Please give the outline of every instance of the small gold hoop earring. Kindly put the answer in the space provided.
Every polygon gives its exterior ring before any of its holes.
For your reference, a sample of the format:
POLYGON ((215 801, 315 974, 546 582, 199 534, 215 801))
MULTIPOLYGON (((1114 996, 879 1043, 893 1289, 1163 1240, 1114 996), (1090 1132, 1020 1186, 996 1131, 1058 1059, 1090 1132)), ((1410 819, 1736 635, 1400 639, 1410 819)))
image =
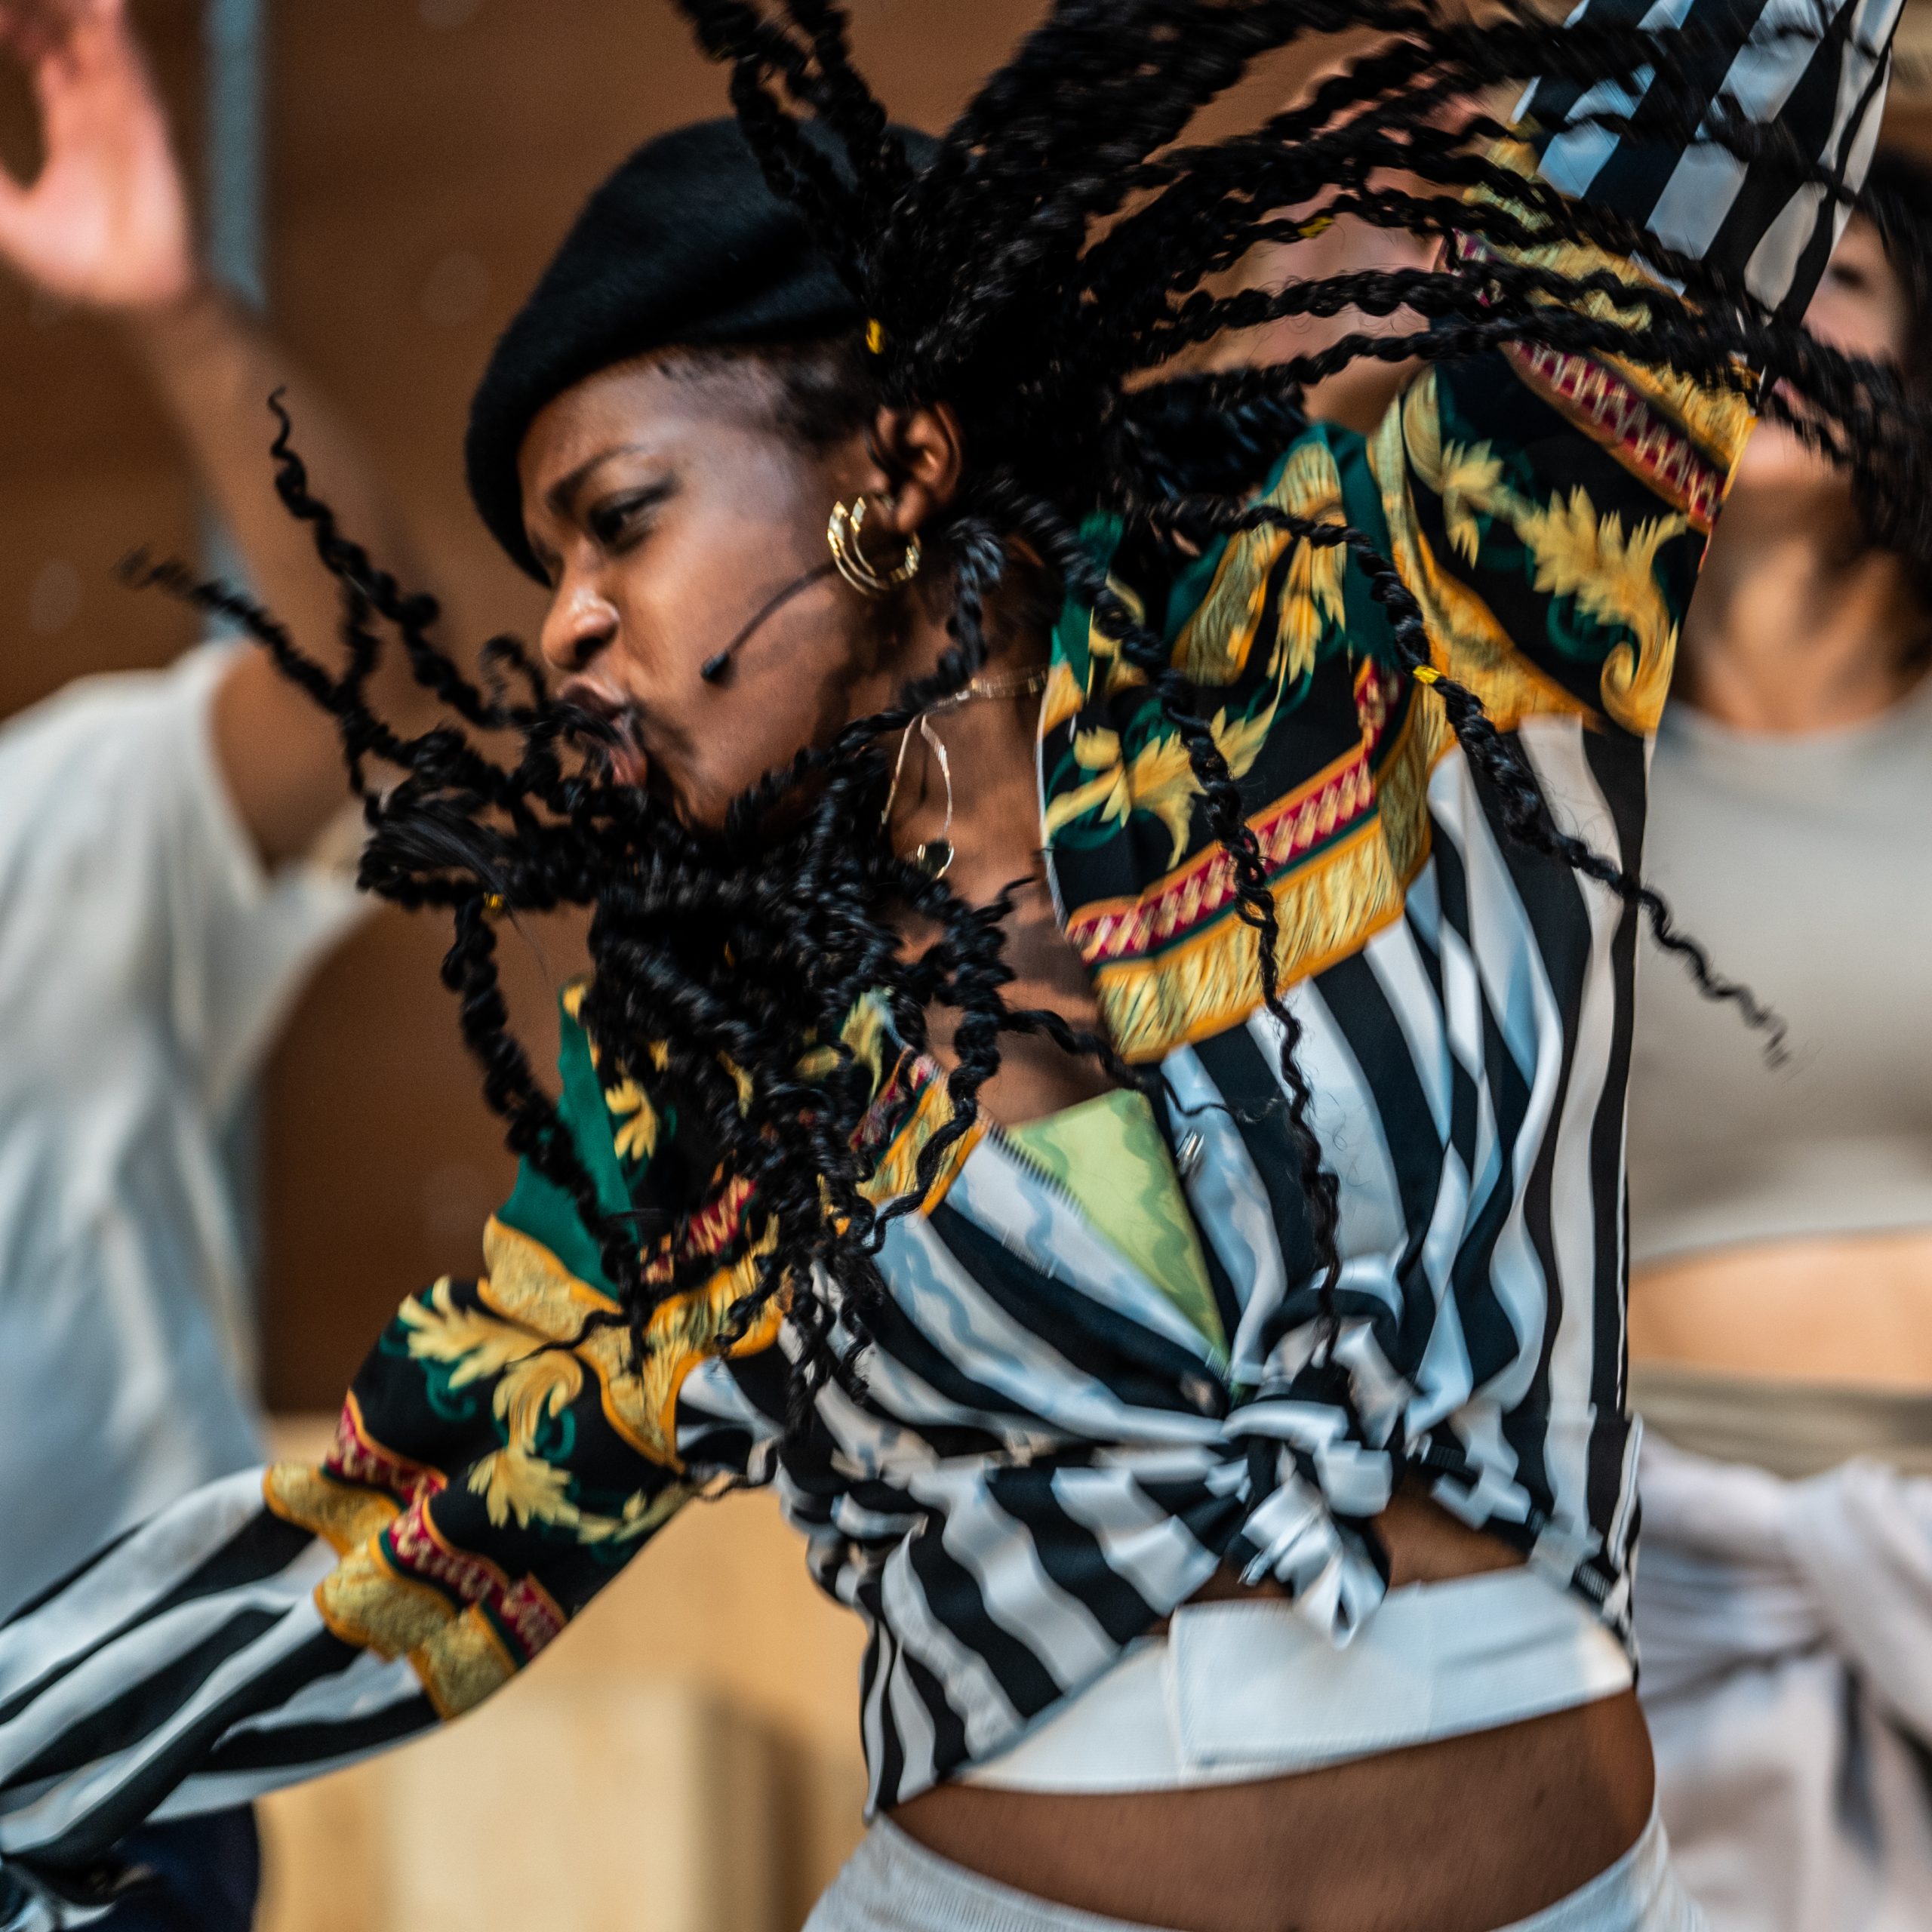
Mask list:
POLYGON ((827 526, 827 539, 835 565, 842 578, 861 595, 875 598, 894 587, 912 580, 919 572, 922 559, 921 546, 916 534, 906 540, 900 561, 883 574, 865 556, 860 540, 867 506, 867 498, 860 495, 850 503, 835 502, 827 526))

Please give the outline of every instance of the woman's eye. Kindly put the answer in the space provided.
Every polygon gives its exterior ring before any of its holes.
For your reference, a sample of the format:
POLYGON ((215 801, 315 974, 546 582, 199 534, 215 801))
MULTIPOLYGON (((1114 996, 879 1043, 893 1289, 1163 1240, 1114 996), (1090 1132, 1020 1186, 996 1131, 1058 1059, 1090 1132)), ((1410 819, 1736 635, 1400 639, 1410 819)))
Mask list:
POLYGON ((663 492, 653 490, 630 494, 595 506, 587 518, 591 534, 600 545, 608 548, 617 546, 641 534, 650 512, 661 501, 663 492))

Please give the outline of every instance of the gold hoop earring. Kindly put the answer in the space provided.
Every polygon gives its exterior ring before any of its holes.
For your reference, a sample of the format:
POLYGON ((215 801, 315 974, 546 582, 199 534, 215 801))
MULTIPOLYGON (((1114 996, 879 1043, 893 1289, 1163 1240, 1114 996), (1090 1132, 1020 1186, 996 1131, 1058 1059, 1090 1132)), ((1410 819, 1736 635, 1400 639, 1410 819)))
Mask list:
POLYGON ((864 555, 860 540, 867 506, 867 498, 859 495, 848 504, 842 500, 834 503, 828 523, 827 539, 835 565, 842 578, 862 595, 874 598, 885 594, 890 589, 910 581, 918 574, 922 560, 921 543, 915 534, 906 539, 900 561, 882 574, 864 555))

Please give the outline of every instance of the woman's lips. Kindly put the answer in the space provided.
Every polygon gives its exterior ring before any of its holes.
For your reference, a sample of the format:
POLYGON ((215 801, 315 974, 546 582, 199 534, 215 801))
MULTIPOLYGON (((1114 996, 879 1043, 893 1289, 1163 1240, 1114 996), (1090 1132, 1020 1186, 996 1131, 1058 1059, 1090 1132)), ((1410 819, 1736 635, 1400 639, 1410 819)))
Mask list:
POLYGON ((641 789, 648 781, 651 768, 648 758, 620 728, 620 734, 609 746, 608 759, 611 777, 615 783, 641 789))
POLYGON ((638 721, 635 705, 584 678, 568 681, 558 692, 559 699, 596 721, 595 740, 614 782, 641 788, 650 777, 651 760, 638 741, 638 721))

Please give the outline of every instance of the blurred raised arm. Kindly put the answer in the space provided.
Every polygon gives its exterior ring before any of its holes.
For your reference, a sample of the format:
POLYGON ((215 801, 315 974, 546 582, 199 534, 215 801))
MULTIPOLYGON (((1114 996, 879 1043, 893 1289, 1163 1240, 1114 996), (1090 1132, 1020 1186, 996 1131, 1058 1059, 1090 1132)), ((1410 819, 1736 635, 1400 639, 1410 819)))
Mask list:
MULTIPOLYGON (((0 8, 0 44, 30 77, 39 112, 45 161, 30 184, 0 174, 0 260, 46 294, 116 316, 189 457, 199 484, 237 541, 259 598, 285 623, 297 645, 334 669, 342 663, 337 586, 317 558, 309 530, 285 511, 275 491, 269 396, 282 390, 313 488, 377 561, 406 579, 411 575, 400 517, 353 434, 267 329, 199 270, 186 188, 163 111, 121 0, 9 0, 0 8)), ((238 655, 214 707, 217 752, 231 796, 264 859, 272 863, 304 851, 348 795, 333 724, 257 651, 238 655)), ((379 709, 404 728, 422 728, 431 709, 393 652, 371 688, 379 709)))

